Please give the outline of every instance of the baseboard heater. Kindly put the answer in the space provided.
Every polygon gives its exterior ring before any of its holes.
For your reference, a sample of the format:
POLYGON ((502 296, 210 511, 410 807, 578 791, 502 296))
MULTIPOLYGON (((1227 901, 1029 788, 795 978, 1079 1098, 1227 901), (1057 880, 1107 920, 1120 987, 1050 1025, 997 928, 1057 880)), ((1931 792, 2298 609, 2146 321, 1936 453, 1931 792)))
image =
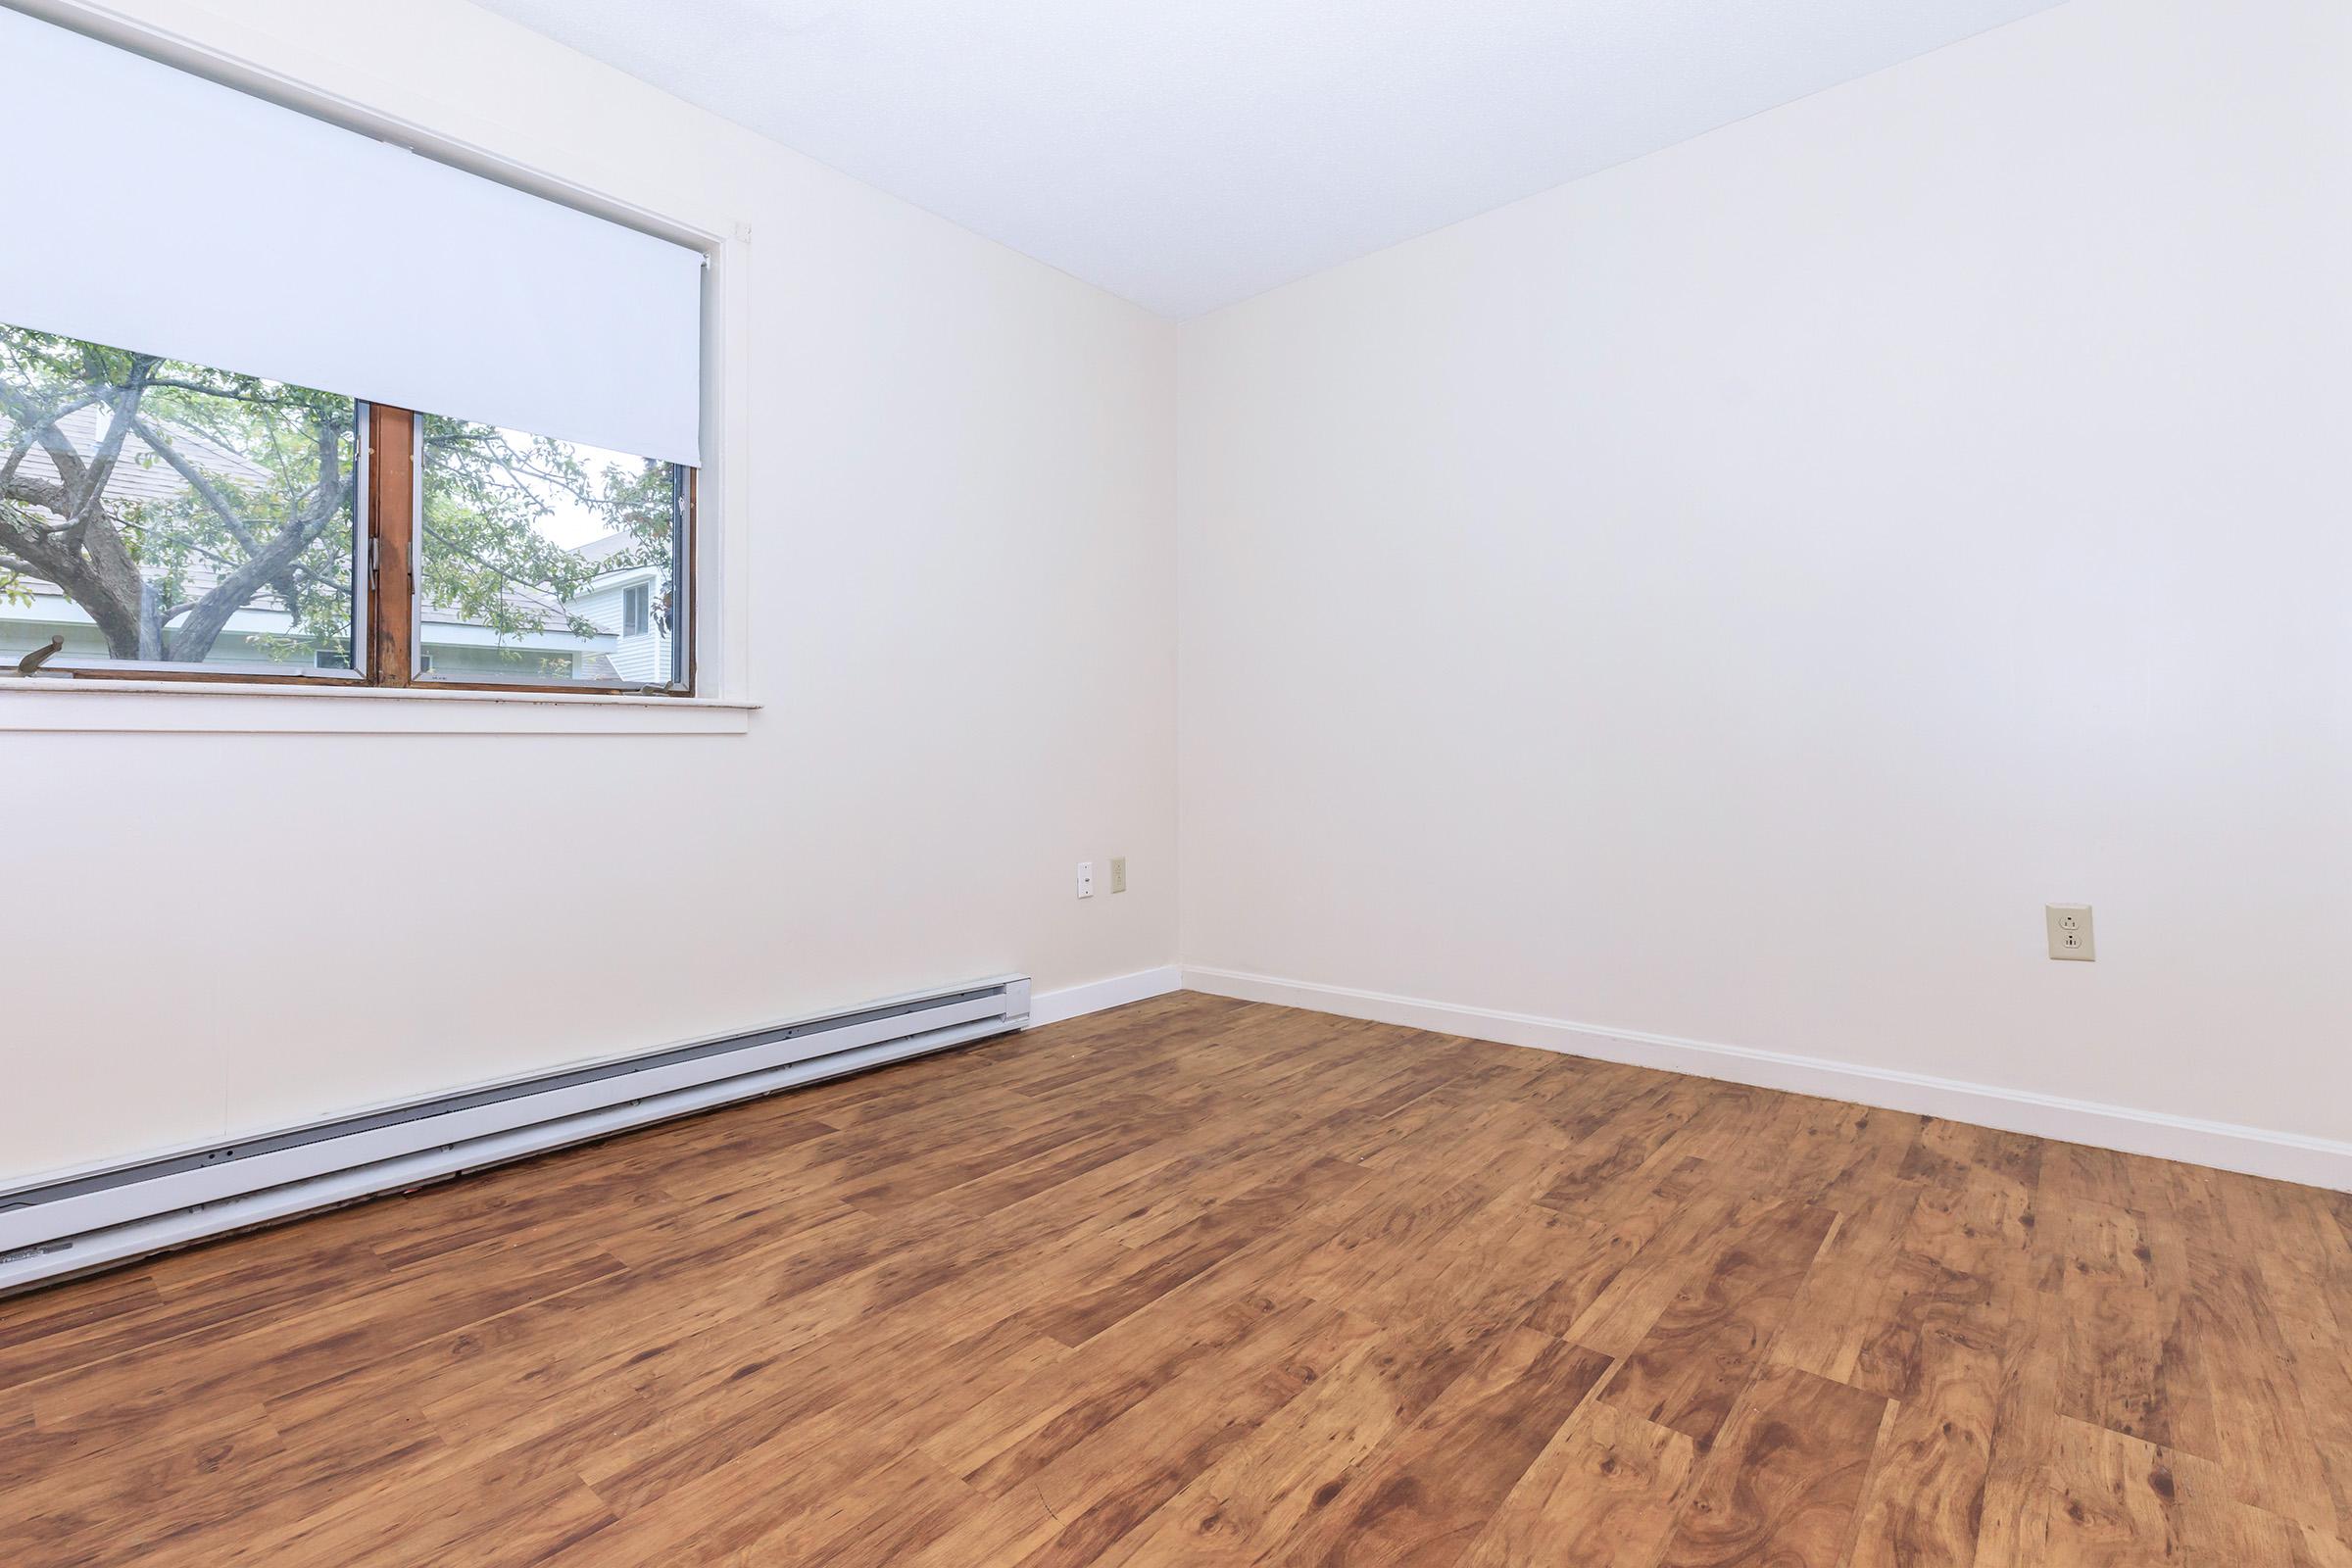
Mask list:
POLYGON ((0 1294, 304 1212, 496 1164, 642 1125, 950 1048, 1020 1028, 1029 1018, 1028 978, 1005 977, 889 1000, 840 1013, 788 1020, 749 1032, 504 1083, 0 1191, 0 1294))

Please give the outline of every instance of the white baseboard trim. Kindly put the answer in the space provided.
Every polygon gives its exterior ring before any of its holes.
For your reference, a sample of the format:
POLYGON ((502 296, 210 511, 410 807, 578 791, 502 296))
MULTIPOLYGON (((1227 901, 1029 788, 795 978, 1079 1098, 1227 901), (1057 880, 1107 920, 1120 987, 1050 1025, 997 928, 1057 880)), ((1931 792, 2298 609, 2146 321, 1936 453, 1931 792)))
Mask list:
POLYGON ((1028 1026, 1036 1027, 1172 993, 1184 986, 1181 972, 1174 964, 1111 977, 1064 989, 1033 995, 1028 1026))
POLYGON ((1183 985, 1193 990, 1831 1099, 2352 1193, 2352 1143, 2342 1142, 1805 1056, 1590 1025, 1570 1021, 1206 967, 1184 966, 1183 985))

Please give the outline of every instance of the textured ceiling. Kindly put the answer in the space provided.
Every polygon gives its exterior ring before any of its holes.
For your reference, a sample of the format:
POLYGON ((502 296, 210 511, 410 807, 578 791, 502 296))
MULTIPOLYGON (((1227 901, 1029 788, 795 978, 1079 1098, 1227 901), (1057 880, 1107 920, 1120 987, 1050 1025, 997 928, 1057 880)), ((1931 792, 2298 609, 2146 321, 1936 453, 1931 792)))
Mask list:
POLYGON ((2049 7, 2055 0, 483 0, 493 10, 879 187, 1172 318, 1190 317, 2049 7))

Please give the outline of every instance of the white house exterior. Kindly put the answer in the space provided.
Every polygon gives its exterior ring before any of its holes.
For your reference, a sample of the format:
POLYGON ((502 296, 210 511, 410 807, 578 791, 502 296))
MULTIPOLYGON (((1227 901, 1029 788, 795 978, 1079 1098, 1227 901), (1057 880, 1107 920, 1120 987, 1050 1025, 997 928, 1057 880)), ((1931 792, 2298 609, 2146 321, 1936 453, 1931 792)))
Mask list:
MULTIPOLYGON (((664 573, 655 564, 626 567, 599 576, 585 593, 568 602, 566 609, 601 627, 612 627, 613 641, 609 649, 602 648, 621 681, 662 684, 671 678, 671 638, 662 602, 664 573)), ((619 553, 630 542, 621 535, 611 535, 580 547, 575 553, 590 561, 604 561, 619 553)))

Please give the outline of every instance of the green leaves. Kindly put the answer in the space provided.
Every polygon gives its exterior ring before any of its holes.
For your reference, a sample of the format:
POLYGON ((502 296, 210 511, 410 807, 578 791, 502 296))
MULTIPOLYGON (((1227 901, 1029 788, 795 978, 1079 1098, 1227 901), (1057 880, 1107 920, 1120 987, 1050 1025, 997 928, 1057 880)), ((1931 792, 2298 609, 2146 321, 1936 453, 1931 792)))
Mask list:
POLYGON ((502 640, 555 628, 585 636, 613 631, 564 608, 613 571, 650 565, 668 573, 672 549, 671 478, 667 465, 600 460, 565 442, 507 433, 490 426, 429 416, 424 421, 424 536, 421 560, 423 602, 496 630, 502 640), (560 528, 607 535, 597 553, 583 553, 558 536, 560 528))

